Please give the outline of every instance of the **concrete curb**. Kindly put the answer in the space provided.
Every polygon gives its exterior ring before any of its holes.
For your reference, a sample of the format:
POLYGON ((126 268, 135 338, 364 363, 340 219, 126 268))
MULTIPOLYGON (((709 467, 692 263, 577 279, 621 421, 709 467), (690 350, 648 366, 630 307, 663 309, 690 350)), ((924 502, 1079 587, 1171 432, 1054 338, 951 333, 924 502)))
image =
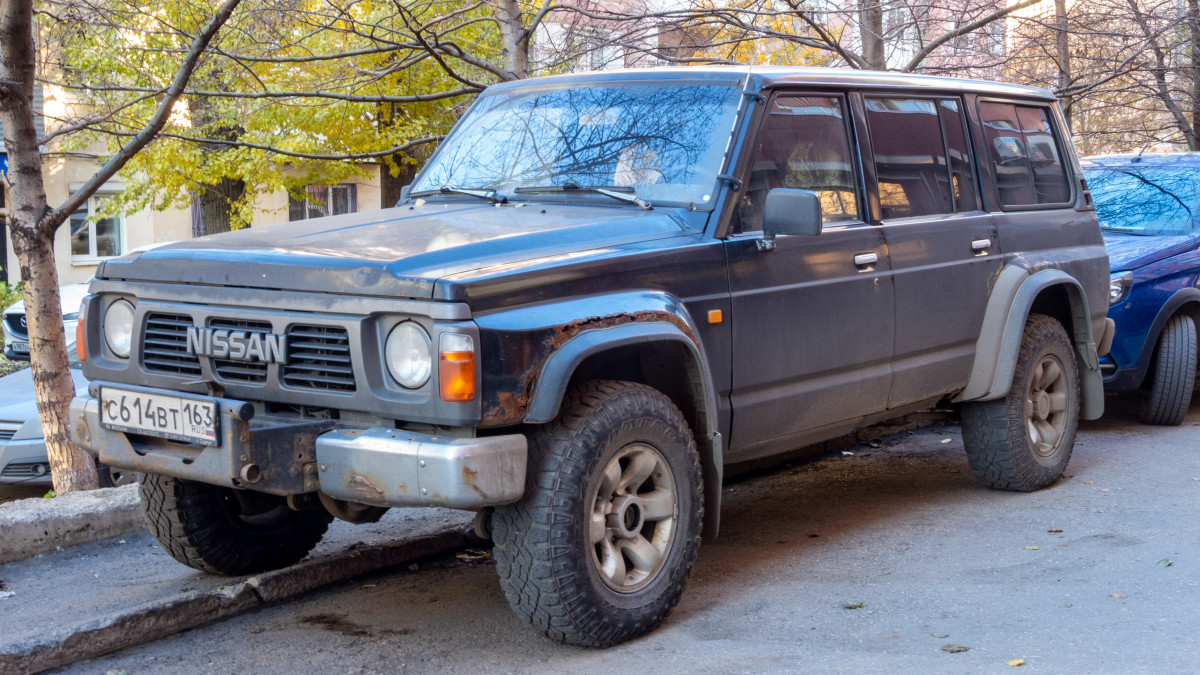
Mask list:
POLYGON ((145 528, 136 485, 73 493, 49 499, 21 499, 0 505, 0 533, 3 543, 0 547, 0 564, 21 560, 58 549, 119 536, 145 528))
POLYGON ((368 573, 402 565, 469 545, 470 541, 460 526, 429 535, 370 547, 351 548, 329 556, 305 561, 285 569, 249 577, 211 591, 186 592, 117 612, 112 615, 17 643, 0 644, 0 672, 39 672, 148 642, 216 620, 228 618, 259 606, 287 600, 323 586, 344 581, 368 573))

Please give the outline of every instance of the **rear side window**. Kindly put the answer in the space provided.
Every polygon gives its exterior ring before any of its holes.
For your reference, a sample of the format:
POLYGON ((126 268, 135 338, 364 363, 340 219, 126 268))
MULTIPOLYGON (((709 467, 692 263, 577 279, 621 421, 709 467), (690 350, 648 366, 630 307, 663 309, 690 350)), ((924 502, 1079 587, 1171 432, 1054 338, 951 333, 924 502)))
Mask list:
POLYGON ((890 219, 978 210, 975 182, 958 101, 949 99, 884 98, 867 97, 865 103, 875 162, 882 219, 890 219))
POLYGON ((999 202, 1006 206, 1018 206, 1066 203, 1070 198, 1070 185, 1047 108, 995 102, 980 102, 979 111, 989 145, 988 153, 995 172, 999 202))
POLYGON ((810 190, 817 193, 821 202, 823 221, 829 223, 861 221, 858 184, 849 141, 843 100, 839 97, 785 95, 773 99, 761 134, 748 181, 739 205, 737 231, 762 230, 762 208, 769 189, 784 187, 810 190))

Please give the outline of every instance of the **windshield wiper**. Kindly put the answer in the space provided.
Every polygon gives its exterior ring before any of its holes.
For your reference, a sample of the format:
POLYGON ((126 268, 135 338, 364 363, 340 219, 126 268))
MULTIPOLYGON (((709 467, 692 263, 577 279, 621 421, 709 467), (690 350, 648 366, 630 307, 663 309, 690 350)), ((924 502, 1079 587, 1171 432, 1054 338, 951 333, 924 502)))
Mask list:
POLYGON ((562 192, 586 192, 600 194, 627 203, 632 203, 645 210, 651 210, 653 207, 651 203, 635 194, 633 188, 621 186, 582 186, 572 182, 568 182, 561 185, 554 185, 523 187, 516 188, 514 192, 524 194, 562 192))
POLYGON ((493 204, 503 204, 508 202, 507 197, 498 194, 497 190, 485 190, 461 188, 446 184, 434 190, 426 190, 410 193, 409 197, 418 197, 426 195, 439 194, 455 194, 471 196, 483 199, 493 204))

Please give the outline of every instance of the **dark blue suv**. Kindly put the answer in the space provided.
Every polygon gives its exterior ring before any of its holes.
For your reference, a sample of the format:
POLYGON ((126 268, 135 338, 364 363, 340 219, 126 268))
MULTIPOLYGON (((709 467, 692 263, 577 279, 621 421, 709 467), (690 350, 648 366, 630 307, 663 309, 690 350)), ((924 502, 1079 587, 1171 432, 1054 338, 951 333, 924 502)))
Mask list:
POLYGON ((1144 395, 1138 417, 1146 424, 1180 425, 1188 408, 1194 386, 1197 357, 1197 330, 1195 321, 1200 315, 1200 229, 1200 153, 1180 153, 1087 157, 1081 163, 1094 200, 1109 255, 1111 272, 1108 315, 1117 325, 1111 352, 1100 360, 1106 391, 1141 391, 1144 395))

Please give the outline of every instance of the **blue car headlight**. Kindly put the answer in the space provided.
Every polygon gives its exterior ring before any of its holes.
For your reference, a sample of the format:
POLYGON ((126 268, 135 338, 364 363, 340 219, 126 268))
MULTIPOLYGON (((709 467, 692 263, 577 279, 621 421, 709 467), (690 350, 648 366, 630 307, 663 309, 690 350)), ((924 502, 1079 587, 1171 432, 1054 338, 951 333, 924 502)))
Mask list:
POLYGON ((1124 271, 1111 274, 1110 279, 1108 298, 1108 302, 1109 306, 1113 306, 1125 300, 1131 290, 1133 276, 1131 271, 1124 271))

